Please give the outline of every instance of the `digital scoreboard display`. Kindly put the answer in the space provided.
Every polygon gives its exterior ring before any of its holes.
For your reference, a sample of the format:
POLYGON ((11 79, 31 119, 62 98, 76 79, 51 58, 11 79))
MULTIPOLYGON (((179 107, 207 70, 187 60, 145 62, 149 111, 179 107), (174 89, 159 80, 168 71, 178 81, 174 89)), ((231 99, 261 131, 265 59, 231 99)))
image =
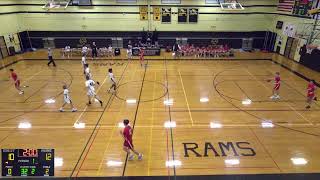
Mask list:
POLYGON ((2 157, 2 176, 54 176, 54 149, 1 149, 2 157))

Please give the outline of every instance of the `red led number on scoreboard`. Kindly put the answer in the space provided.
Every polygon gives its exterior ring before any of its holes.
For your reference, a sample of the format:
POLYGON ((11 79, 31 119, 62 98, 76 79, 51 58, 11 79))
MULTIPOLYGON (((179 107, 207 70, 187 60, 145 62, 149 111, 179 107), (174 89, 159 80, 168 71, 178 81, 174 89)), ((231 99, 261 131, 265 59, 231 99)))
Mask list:
POLYGON ((38 152, 37 149, 24 149, 23 152, 23 156, 26 157, 37 157, 38 156, 38 152))

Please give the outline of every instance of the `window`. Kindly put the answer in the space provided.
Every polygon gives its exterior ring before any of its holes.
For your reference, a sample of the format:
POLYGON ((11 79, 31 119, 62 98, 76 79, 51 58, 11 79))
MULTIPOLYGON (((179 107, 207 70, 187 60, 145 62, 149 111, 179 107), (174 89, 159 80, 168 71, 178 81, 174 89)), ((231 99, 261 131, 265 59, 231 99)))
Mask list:
POLYGON ((244 10, 244 9, 240 3, 222 3, 220 4, 222 9, 225 10, 244 10))
POLYGON ((208 4, 219 4, 219 0, 205 0, 205 3, 208 4))
MULTIPOLYGON (((88 6, 92 5, 92 1, 90 0, 73 0, 72 3, 72 5, 81 6, 88 6)), ((68 1, 63 1, 66 2, 70 2, 68 1)), ((61 1, 59 1, 60 3, 61 5, 61 1)))
POLYGON ((137 3, 137 0, 116 0, 117 3, 137 3))
POLYGON ((181 4, 181 0, 161 0, 161 3, 164 4, 181 4))

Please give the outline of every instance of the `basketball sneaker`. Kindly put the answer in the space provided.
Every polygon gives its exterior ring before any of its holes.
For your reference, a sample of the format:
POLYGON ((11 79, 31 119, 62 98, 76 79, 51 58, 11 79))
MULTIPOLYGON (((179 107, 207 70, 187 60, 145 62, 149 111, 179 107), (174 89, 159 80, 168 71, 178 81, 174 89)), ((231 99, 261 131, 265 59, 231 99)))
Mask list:
POLYGON ((131 161, 134 159, 134 154, 133 154, 129 155, 129 156, 128 160, 131 161))

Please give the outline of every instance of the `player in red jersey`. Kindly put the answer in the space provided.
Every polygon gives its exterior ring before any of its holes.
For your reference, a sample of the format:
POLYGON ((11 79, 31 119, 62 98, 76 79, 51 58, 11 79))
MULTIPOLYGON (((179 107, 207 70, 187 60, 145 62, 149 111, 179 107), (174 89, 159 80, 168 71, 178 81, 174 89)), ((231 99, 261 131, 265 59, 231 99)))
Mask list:
POLYGON ((208 58, 206 57, 210 58, 210 47, 208 45, 205 49, 205 57, 208 58))
POLYGON ((200 48, 198 47, 197 46, 194 50, 195 58, 200 58, 200 48))
POLYGON ((139 160, 142 160, 143 155, 135 150, 134 147, 132 139, 132 129, 130 125, 129 126, 129 121, 128 119, 124 119, 123 122, 124 126, 125 126, 123 130, 120 132, 122 136, 124 139, 123 150, 128 153, 128 160, 133 160, 135 154, 137 155, 139 160), (130 151, 131 150, 134 154, 131 154, 130 151))
MULTIPOLYGON (((280 81, 281 81, 280 77, 280 73, 278 72, 276 72, 276 74, 274 78, 274 82, 273 95, 269 98, 274 99, 280 99, 279 93, 280 85, 280 81)), ((269 81, 271 81, 270 79, 269 81)))
POLYGON ((20 80, 17 75, 14 71, 13 69, 10 69, 11 74, 11 78, 13 79, 15 87, 19 92, 19 94, 23 94, 25 92, 21 89, 20 84, 20 80))
POLYGON ((142 48, 140 48, 140 54, 139 52, 140 60, 141 68, 144 64, 144 49, 142 48))
POLYGON ((315 82, 314 80, 310 80, 310 81, 307 88, 307 104, 306 109, 312 108, 311 107, 311 103, 312 105, 313 100, 317 100, 317 98, 315 96, 315 91, 316 89, 315 82))

